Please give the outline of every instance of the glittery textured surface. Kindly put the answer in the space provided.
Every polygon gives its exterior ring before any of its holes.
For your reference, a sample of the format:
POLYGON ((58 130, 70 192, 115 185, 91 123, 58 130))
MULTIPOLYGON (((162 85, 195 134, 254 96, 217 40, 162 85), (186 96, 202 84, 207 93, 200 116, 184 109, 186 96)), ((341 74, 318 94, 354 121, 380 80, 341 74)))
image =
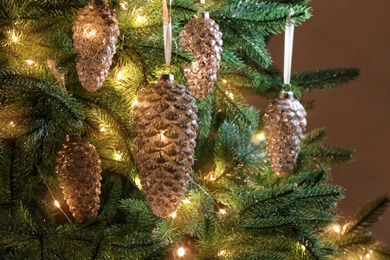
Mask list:
POLYGON ((118 23, 113 12, 112 12, 106 7, 89 5, 79 11, 73 27, 73 45, 79 55, 79 59, 76 67, 80 82, 87 91, 93 92, 102 87, 104 81, 112 62, 112 58, 116 51, 115 43, 116 45, 119 32, 118 23))
POLYGON ((192 170, 196 134, 197 126, 197 109, 195 100, 185 86, 174 83, 164 74, 165 78, 160 78, 157 84, 151 84, 142 90, 138 98, 138 102, 134 107, 134 124, 136 128, 137 136, 135 141, 137 148, 136 158, 137 167, 142 186, 142 189, 154 213, 158 216, 164 218, 176 211, 181 201, 185 194, 189 179, 189 175, 192 170))
POLYGON ((87 217, 93 217, 97 216, 100 201, 99 196, 101 192, 101 172, 99 156, 94 146, 87 142, 80 139, 80 136, 76 135, 72 135, 69 141, 62 145, 62 149, 57 153, 55 170, 58 178, 60 187, 63 191, 65 199, 73 216, 78 222, 82 222, 87 217))
POLYGON ((264 116, 265 124, 264 129, 266 138, 268 157, 273 171, 278 175, 285 175, 293 169, 297 159, 300 149, 301 140, 303 139, 306 126, 306 113, 303 107, 298 100, 295 99, 292 92, 282 92, 279 98, 272 101, 269 105, 264 116))
POLYGON ((185 49, 193 54, 196 61, 193 62, 192 66, 184 69, 184 74, 187 80, 189 88, 196 99, 204 99, 211 93, 217 78, 217 72, 220 67, 222 47, 222 34, 219 30, 218 24, 213 20, 207 17, 196 18, 192 19, 185 25, 181 35, 180 43, 185 49))

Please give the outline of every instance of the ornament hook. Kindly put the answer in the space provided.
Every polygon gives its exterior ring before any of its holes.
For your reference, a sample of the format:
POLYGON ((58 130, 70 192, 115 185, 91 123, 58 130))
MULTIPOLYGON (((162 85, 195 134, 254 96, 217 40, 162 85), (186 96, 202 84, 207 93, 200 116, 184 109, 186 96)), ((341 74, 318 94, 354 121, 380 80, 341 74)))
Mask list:
POLYGON ((98 6, 102 7, 105 6, 105 0, 91 0, 90 3, 90 5, 98 6))

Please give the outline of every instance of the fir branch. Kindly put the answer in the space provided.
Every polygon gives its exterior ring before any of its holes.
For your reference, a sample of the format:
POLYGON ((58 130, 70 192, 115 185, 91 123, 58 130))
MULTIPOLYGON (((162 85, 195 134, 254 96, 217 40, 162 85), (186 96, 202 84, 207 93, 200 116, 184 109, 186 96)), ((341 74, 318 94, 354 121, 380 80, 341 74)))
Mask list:
POLYGON ((198 113, 197 111, 198 119, 198 123, 197 138, 200 139, 207 139, 212 129, 213 125, 215 110, 216 109, 215 105, 211 96, 209 96, 203 100, 199 101, 197 101, 198 113))
POLYGON ((325 140, 327 133, 325 129, 323 128, 318 128, 320 129, 316 129, 309 133, 305 135, 304 140, 303 138, 301 146, 308 146, 317 144, 325 140))
POLYGON ((217 99, 218 103, 224 112, 225 112, 226 118, 240 126, 250 126, 256 121, 254 117, 253 112, 248 106, 241 101, 236 100, 231 98, 228 93, 226 93, 222 87, 217 84, 214 88, 214 97, 217 99))
POLYGON ((198 9, 197 5, 194 4, 194 1, 188 0, 179 0, 181 1, 177 1, 173 2, 172 7, 173 16, 174 16, 176 20, 188 20, 192 18, 196 13, 198 9))
POLYGON ((344 84, 357 78, 359 74, 359 70, 355 68, 350 68, 342 69, 336 69, 320 70, 301 73, 297 74, 293 74, 291 79, 292 85, 296 86, 303 91, 320 90, 327 88, 334 88, 340 85, 340 84, 344 84))
POLYGON ((378 259, 389 260, 390 258, 390 249, 382 244, 383 243, 377 242, 372 246, 370 248, 374 251, 374 255, 378 257, 378 259))
POLYGON ((267 67, 271 65, 272 61, 270 56, 269 56, 263 36, 263 35, 258 33, 250 27, 247 29, 244 27, 237 27, 237 24, 226 22, 220 25, 221 31, 226 32, 224 36, 224 41, 226 46, 227 51, 235 52, 239 58, 239 60, 243 60, 245 63, 260 67, 267 67))
POLYGON ((233 253, 229 254, 228 259, 235 259, 256 260, 260 259, 275 260, 287 260, 286 256, 283 254, 274 252, 270 252, 266 249, 262 250, 257 250, 256 248, 252 248, 248 249, 249 248, 245 248, 241 250, 235 250, 233 253))
POLYGON ((346 235, 344 234, 338 242, 337 240, 337 245, 339 250, 348 251, 346 252, 351 251, 355 248, 361 249, 361 247, 369 246, 373 244, 374 240, 372 236, 369 234, 365 232, 357 232, 353 235, 346 235))
POLYGON ((239 128, 235 125, 229 122, 225 121, 218 129, 218 134, 215 141, 214 152, 217 161, 222 161, 226 164, 234 163, 238 158, 240 146, 241 143, 240 138, 241 133, 239 128))
POLYGON ((0 72, 0 88, 7 91, 14 91, 19 90, 25 92, 35 93, 39 95, 43 95, 47 98, 52 99, 58 107, 61 107, 61 110, 68 113, 74 120, 80 124, 83 118, 83 115, 79 106, 73 99, 60 89, 49 85, 28 73, 22 71, 7 69, 2 69, 0 72), (11 86, 13 90, 9 89, 6 89, 6 86, 11 86))
POLYGON ((248 212, 252 211, 255 208, 266 208, 271 205, 285 205, 291 203, 295 199, 297 195, 294 186, 287 185, 281 186, 276 186, 270 189, 266 190, 254 190, 246 191, 244 190, 238 193, 240 197, 240 201, 237 206, 239 207, 239 215, 242 216, 248 212))
POLYGON ((299 190, 299 194, 294 201, 294 203, 297 203, 296 207, 300 207, 313 208, 317 210, 322 209, 332 208, 337 204, 335 203, 343 198, 343 193, 342 195, 343 188, 338 186, 322 185, 318 185, 313 187, 303 186, 299 190))
POLYGON ((343 231, 344 234, 352 233, 356 230, 361 229, 366 229, 370 227, 379 220, 380 217, 385 211, 389 205, 390 201, 389 197, 387 195, 383 195, 368 203, 358 210, 358 212, 348 220, 343 231))
POLYGON ((294 1, 290 0, 267 0, 270 2, 274 2, 281 3, 290 4, 301 5, 305 5, 311 0, 292 0, 294 1))
MULTIPOLYGON (((286 18, 290 11, 290 5, 266 2, 260 2, 251 0, 244 3, 239 1, 225 1, 218 8, 218 10, 213 10, 213 17, 220 23, 231 21, 238 23, 252 23, 254 28, 258 29, 260 34, 266 35, 273 33, 277 33, 285 27, 286 18), (223 21, 219 22, 218 19, 223 19, 223 21)), ((296 26, 310 17, 310 9, 303 6, 294 6, 294 11, 293 20, 296 26)))
POLYGON ((14 167, 15 149, 15 141, 14 139, 10 139, 7 143, 7 147, 10 148, 9 155, 9 164, 10 162, 9 169, 9 190, 10 200, 13 205, 15 202, 15 188, 14 167))
MULTIPOLYGON (((122 115, 124 111, 120 108, 113 104, 119 103, 123 105, 128 102, 122 97, 118 96, 110 90, 106 90, 102 92, 100 97, 93 97, 87 94, 83 93, 72 93, 78 100, 82 100, 84 104, 86 104, 90 107, 96 109, 100 116, 106 120, 116 131, 122 139, 128 155, 130 159, 130 163, 134 166, 134 159, 133 150, 129 141, 134 137, 134 133, 133 129, 129 124, 127 120, 126 121, 122 115)), ((132 107, 129 103, 128 108, 132 107)))
POLYGON ((103 218, 108 222, 110 222, 114 219, 117 206, 119 205, 119 202, 121 198, 122 192, 123 187, 121 179, 119 177, 112 175, 106 180, 105 179, 102 185, 101 201, 100 205, 101 211, 99 215, 103 218))
POLYGON ((256 258, 256 256, 263 256, 264 253, 266 257, 269 253, 270 260, 273 254, 274 254, 277 259, 298 259, 293 249, 297 242, 298 241, 282 236, 278 236, 274 237, 272 234, 268 235, 257 236, 246 233, 237 232, 229 236, 229 239, 226 245, 222 245, 221 249, 228 248, 228 253, 227 258, 232 260, 237 259, 269 259, 260 257, 256 258))
POLYGON ((353 154, 352 150, 341 147, 337 147, 321 145, 319 146, 304 147, 302 152, 307 156, 313 160, 321 163, 334 164, 339 164, 349 162, 354 160, 353 154))
POLYGON ((296 225, 295 220, 296 222, 295 218, 291 217, 271 217, 273 218, 261 219, 249 219, 244 221, 240 226, 240 228, 246 230, 243 232, 249 231, 257 234, 261 233, 265 234, 278 233, 282 234, 283 233, 287 230, 294 228, 296 225))
POLYGON ((310 254, 310 258, 308 259, 314 259, 318 260, 323 259, 328 259, 329 255, 333 254, 335 250, 331 244, 325 243, 318 238, 317 236, 312 233, 305 230, 302 230, 304 231, 298 232, 298 239, 300 242, 304 247, 304 251, 306 251, 310 254))
POLYGON ((316 106, 314 100, 304 100, 306 101, 301 101, 302 104, 306 112, 309 113, 315 110, 316 106))
POLYGON ((98 240, 97 238, 96 244, 94 248, 94 250, 91 257, 90 258, 90 259, 95 260, 99 259, 98 258, 99 252, 101 248, 102 244, 104 240, 104 237, 103 232, 99 232, 99 235, 100 233, 98 240))
POLYGON ((313 187, 318 185, 321 183, 325 183, 328 181, 330 169, 322 165, 320 165, 320 166, 312 171, 307 171, 309 172, 303 171, 298 173, 288 179, 288 183, 295 184, 299 186, 304 186, 313 187))
MULTIPOLYGON (((224 48, 222 53, 221 56, 222 64, 228 64, 235 68, 239 68, 243 66, 243 61, 241 57, 239 56, 235 50, 231 50, 224 48)), ((224 68, 231 67, 229 66, 224 66, 218 71, 218 75, 222 74, 221 73, 224 68)))
POLYGON ((261 73, 252 68, 248 66, 234 66, 230 67, 223 68, 218 72, 219 77, 224 78, 238 87, 242 87, 247 88, 250 94, 258 94, 263 95, 267 93, 278 93, 282 84, 282 80, 281 76, 277 73, 277 75, 272 75, 267 73, 263 71, 261 73))
POLYGON ((127 229, 130 232, 147 232, 152 230, 158 219, 151 211, 149 206, 147 202, 134 199, 125 199, 120 202, 119 207, 121 211, 125 213, 126 218, 127 222, 131 224, 127 229))

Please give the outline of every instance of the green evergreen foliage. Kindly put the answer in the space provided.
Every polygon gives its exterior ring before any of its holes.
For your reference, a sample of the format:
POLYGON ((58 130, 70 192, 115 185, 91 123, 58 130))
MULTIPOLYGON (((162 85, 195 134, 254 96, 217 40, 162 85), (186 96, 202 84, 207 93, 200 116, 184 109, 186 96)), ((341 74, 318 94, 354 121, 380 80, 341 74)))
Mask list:
MULTIPOLYGON (((367 229, 377 221, 389 203, 388 196, 383 196, 364 207, 337 232, 332 229, 337 218, 336 203, 343 198, 343 189, 330 183, 331 165, 352 161, 352 150, 323 144, 327 135, 325 129, 318 129, 306 134, 296 166, 286 177, 276 177, 267 160, 265 141, 256 137, 263 131, 263 115, 259 109, 246 104, 245 93, 272 98, 281 91, 282 75, 274 66, 266 45, 268 38, 284 29, 286 17, 292 7, 294 11, 294 23, 298 26, 312 16, 306 0, 289 1, 279 0, 261 1, 247 0, 208 1, 204 6, 189 0, 175 0, 172 5, 173 50, 171 67, 164 66, 163 38, 161 1, 109 0, 106 4, 116 12, 121 33, 118 40, 116 55, 103 87, 94 93, 85 92, 80 83, 76 71, 77 56, 72 46, 72 26, 78 10, 87 5, 89 1, 53 0, 0 0, 0 254, 3 259, 178 259, 177 250, 181 245, 187 249, 187 259, 355 259, 370 253, 371 259, 390 259, 390 250, 374 239, 367 229), (191 63, 193 58, 178 46, 179 34, 188 20, 203 11, 209 11, 212 18, 218 23, 223 34, 222 64, 213 93, 205 99, 197 101, 199 124, 193 171, 187 193, 177 212, 176 217, 161 219, 153 214, 139 186, 135 162, 133 105, 140 91, 150 83, 155 82, 160 73, 173 73, 177 82, 185 84, 183 68, 191 63), (99 216, 80 224, 74 221, 65 202, 54 171, 56 153, 65 141, 67 134, 78 133, 97 148, 102 162, 102 190, 99 216), (65 89, 47 65, 48 60, 55 60, 58 72, 65 77, 65 89), (53 204, 54 199, 58 201, 61 210, 53 204)), ((336 87, 357 78, 358 69, 328 69, 292 74, 292 90, 310 112, 315 107, 313 102, 306 102, 302 93, 336 87)))
POLYGON ((369 229, 379 218, 384 213, 390 202, 388 195, 382 195, 360 208, 356 214, 349 219, 341 226, 334 226, 338 229, 328 237, 337 245, 338 251, 334 258, 343 257, 346 259, 354 259, 362 255, 363 255, 367 258, 382 259, 390 259, 390 251, 372 237, 371 231, 369 229))
POLYGON ((332 88, 344 83, 348 82, 356 78, 359 74, 359 70, 355 68, 351 68, 347 69, 336 69, 322 70, 307 72, 292 75, 292 84, 297 87, 303 91, 309 91, 315 89, 319 90, 327 88, 332 88))

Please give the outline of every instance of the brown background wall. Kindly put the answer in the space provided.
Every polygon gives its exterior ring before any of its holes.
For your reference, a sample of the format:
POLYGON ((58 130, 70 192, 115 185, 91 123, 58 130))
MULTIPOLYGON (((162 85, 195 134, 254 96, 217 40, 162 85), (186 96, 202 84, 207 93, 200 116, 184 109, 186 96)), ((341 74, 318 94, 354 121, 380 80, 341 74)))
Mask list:
MULTIPOLYGON (((324 127, 328 130, 328 136, 327 143, 351 148, 356 150, 356 161, 352 163, 338 166, 333 169, 334 183, 343 186, 346 190, 346 198, 339 205, 340 213, 344 216, 349 216, 363 204, 381 194, 390 192, 390 65, 390 35, 389 30, 390 2, 385 0, 369 1, 339 0, 320 1, 314 0, 309 4, 313 9, 313 17, 295 29, 293 61, 293 72, 339 67, 357 67, 361 69, 361 75, 356 81, 335 89, 303 96, 306 99, 315 99, 318 109, 308 116, 308 125, 309 129, 324 127)), ((390 246, 390 208, 372 230, 375 236, 390 246)), ((282 68, 283 52, 283 34, 272 38, 269 48, 277 67, 282 68)))

